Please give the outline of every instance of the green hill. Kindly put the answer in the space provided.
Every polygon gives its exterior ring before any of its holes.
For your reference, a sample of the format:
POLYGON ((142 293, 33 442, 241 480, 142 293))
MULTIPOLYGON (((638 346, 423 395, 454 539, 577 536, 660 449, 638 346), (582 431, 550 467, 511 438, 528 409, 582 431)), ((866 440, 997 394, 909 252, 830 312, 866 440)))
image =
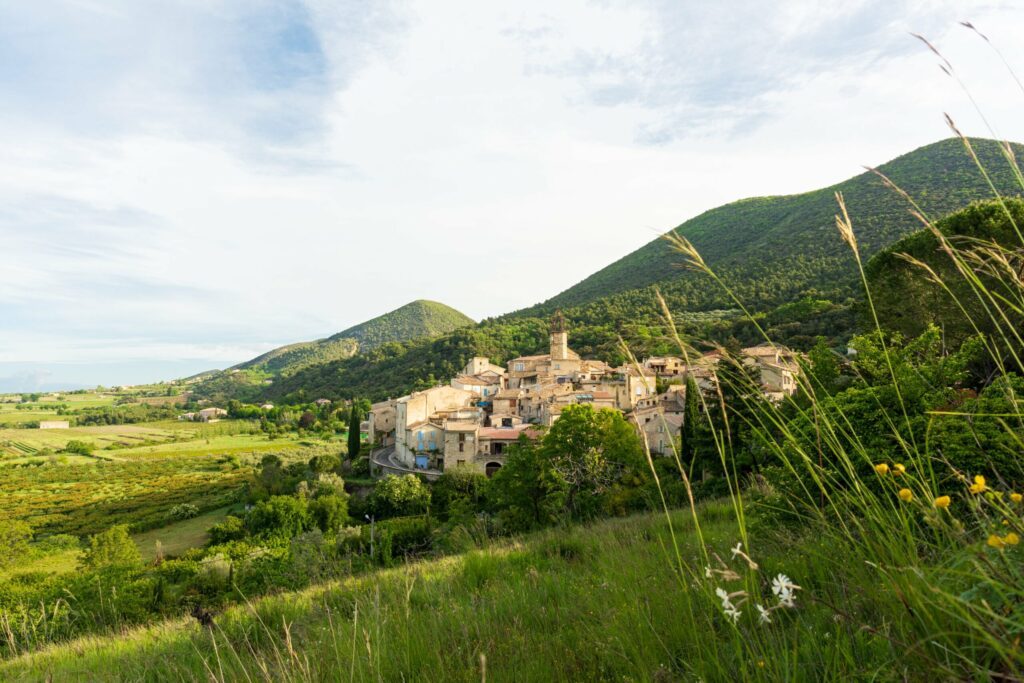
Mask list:
POLYGON ((438 302, 417 300, 395 310, 354 326, 330 337, 316 341, 291 344, 270 351, 244 363, 234 366, 231 370, 257 370, 276 375, 289 375, 309 366, 326 363, 350 357, 360 351, 366 351, 389 342, 400 342, 423 337, 432 337, 474 324, 473 320, 456 310, 438 302))
POLYGON ((405 341, 421 337, 431 337, 475 324, 471 318, 452 308, 441 303, 425 300, 417 300, 388 313, 350 328, 330 337, 328 341, 347 339, 355 340, 359 345, 360 350, 371 349, 388 342, 405 341))
MULTIPOLYGON (((837 236, 834 219, 837 210, 835 192, 844 194, 864 258, 922 226, 908 211, 907 203, 874 174, 866 172, 838 184, 798 195, 750 198, 712 209, 677 226, 676 231, 691 241, 709 265, 721 274, 747 302, 758 308, 812 296, 838 301, 857 292, 854 267, 847 248, 837 236)), ((660 237, 543 303, 513 314, 529 316, 581 306, 622 295, 624 305, 638 297, 651 299, 650 286, 659 285, 674 307, 684 310, 704 310, 732 304, 700 274, 679 268, 682 258, 660 237)), ((955 211, 975 200, 991 198, 992 193, 958 138, 951 138, 919 148, 884 164, 878 169, 912 196, 930 216, 937 217, 955 211)), ((1018 195, 1021 190, 994 140, 972 139, 972 144, 1001 192, 1018 195)), ((1024 148, 1013 145, 1019 159, 1024 148)))

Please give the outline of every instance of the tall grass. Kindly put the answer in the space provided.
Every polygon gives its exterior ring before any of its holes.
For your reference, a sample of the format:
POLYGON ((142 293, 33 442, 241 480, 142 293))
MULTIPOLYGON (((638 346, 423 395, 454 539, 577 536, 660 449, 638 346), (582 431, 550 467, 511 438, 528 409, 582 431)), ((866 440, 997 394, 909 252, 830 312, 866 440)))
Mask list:
MULTIPOLYGON (((786 504, 824 543, 800 546, 812 552, 812 565, 828 568, 836 588, 854 595, 871 592, 871 611, 850 612, 843 603, 831 604, 820 590, 799 592, 796 608, 809 601, 829 604, 838 623, 851 622, 865 633, 884 633, 897 646, 884 678, 907 676, 920 679, 1018 680, 1024 677, 1024 565, 1017 545, 1024 530, 1021 501, 1021 467, 1002 472, 990 457, 980 469, 997 474, 986 479, 975 472, 962 471, 943 457, 942 444, 928 438, 934 419, 961 419, 965 430, 972 415, 933 410, 924 428, 912 423, 903 395, 908 378, 897 370, 896 351, 889 345, 890 334, 882 328, 857 244, 856 231, 841 195, 837 195, 837 229, 860 273, 866 307, 896 396, 897 408, 884 414, 888 436, 898 445, 899 461, 879 458, 854 416, 846 414, 809 372, 800 376, 800 400, 790 399, 784 410, 761 401, 722 407, 735 420, 743 420, 756 440, 791 477, 786 504), (814 428, 814 440, 803 438, 792 429, 800 420, 814 428)), ((906 192, 883 179, 908 202, 908 208, 936 238, 960 281, 953 282, 917 258, 905 257, 926 278, 952 298, 976 332, 989 331, 981 343, 996 372, 993 381, 1008 380, 1023 367, 1024 332, 1017 323, 1024 312, 1024 237, 1005 199, 991 183, 994 198, 1013 226, 1020 244, 1002 245, 993 241, 956 239, 943 234, 906 192), (973 300, 961 301, 956 293, 967 291, 973 300)), ((739 594, 747 607, 736 620, 730 639, 744 661, 765 661, 772 678, 791 678, 793 664, 779 646, 784 625, 749 620, 751 604, 771 605, 765 581, 750 561, 745 572, 711 564, 709 570, 683 562, 675 563, 685 580, 703 588, 707 610, 720 610, 725 621, 732 621, 726 601, 713 589, 739 594)), ((737 536, 747 544, 736 557, 756 554, 759 537, 748 528, 742 482, 736 479, 727 421, 725 434, 714 439, 736 512, 737 536)), ((757 319, 684 237, 671 234, 670 241, 687 266, 707 274, 757 326, 757 319)), ((1024 408, 1010 381, 1004 383, 1011 410, 993 417, 1024 458, 1024 408)), ((670 312, 663 306, 664 315, 684 357, 695 357, 692 342, 676 332, 670 312)), ((752 397, 760 388, 741 371, 727 375, 743 383, 732 392, 752 397)), ((950 126, 985 178, 990 177, 966 138, 948 118, 950 126)), ((1024 179, 1008 144, 1003 144, 1004 156, 1024 192, 1024 179)), ((743 360, 726 354, 722 362, 741 370, 743 360)), ((681 475, 686 479, 685 463, 679 463, 681 475)), ((699 510, 690 504, 696 523, 699 510)))

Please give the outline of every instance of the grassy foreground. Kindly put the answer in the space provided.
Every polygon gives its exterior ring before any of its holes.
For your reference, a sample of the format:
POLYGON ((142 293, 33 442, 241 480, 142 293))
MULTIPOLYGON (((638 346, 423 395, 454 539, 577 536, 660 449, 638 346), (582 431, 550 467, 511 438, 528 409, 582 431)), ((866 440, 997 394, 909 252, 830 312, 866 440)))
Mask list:
MULTIPOLYGON (((0 679, 14 681, 151 681, 428 680, 432 681, 613 680, 811 680, 868 676, 884 680, 905 678, 906 670, 879 674, 897 653, 885 634, 862 629, 857 622, 840 620, 824 602, 808 601, 778 617, 772 627, 776 653, 770 661, 736 648, 736 629, 760 628, 752 623, 733 626, 698 582, 688 585, 672 569, 674 549, 665 514, 652 514, 602 522, 588 527, 556 529, 455 556, 414 563, 301 591, 267 598, 218 614, 213 630, 200 627, 192 618, 181 618, 112 637, 82 639, 0 664, 0 679)), ((844 614, 856 613, 860 597, 837 577, 840 557, 833 566, 808 560, 829 555, 811 536, 756 549, 764 577, 782 572, 799 579, 805 590, 845 602, 844 614)), ((730 505, 716 503, 700 507, 701 530, 710 546, 726 559, 737 538, 730 505)), ((690 512, 677 512, 671 517, 682 554, 690 561, 700 561, 690 512)))

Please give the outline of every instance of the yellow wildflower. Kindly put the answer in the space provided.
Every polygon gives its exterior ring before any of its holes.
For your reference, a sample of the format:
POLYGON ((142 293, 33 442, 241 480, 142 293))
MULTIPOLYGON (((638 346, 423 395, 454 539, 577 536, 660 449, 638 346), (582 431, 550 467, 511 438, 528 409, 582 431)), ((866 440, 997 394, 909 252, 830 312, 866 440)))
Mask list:
POLYGON ((1015 546, 1021 541, 1019 537, 1015 532, 1011 532, 1002 538, 1003 544, 1015 546))
POLYGON ((1005 546, 1005 541, 997 535, 993 534, 988 537, 987 541, 987 545, 994 548, 1001 549, 1005 546))
POLYGON ((895 463, 893 466, 893 475, 899 475, 904 474, 906 470, 905 466, 901 463, 895 463))
POLYGON ((942 509, 945 509, 949 507, 951 503, 951 498, 947 495, 943 495, 935 498, 934 503, 935 507, 942 509))
POLYGON ((897 493, 900 499, 905 502, 910 502, 913 498, 913 494, 911 490, 907 488, 903 488, 897 493))
POLYGON ((1010 498, 1013 503, 1021 503, 1024 498, 1021 493, 1011 493, 1010 498))
POLYGON ((878 474, 883 475, 887 474, 889 471, 889 465, 886 463, 880 463, 875 466, 875 470, 878 474))
POLYGON ((974 478, 974 482, 969 488, 970 492, 976 494, 984 492, 986 489, 986 481, 984 476, 980 475, 976 475, 974 478))

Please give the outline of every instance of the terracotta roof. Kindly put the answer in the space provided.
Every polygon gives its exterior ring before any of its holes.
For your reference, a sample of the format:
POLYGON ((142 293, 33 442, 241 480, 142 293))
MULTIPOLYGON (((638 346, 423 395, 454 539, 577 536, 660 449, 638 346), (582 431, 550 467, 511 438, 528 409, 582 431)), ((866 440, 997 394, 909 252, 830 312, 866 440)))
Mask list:
POLYGON ((477 377, 468 375, 459 375, 452 381, 462 384, 472 386, 484 386, 492 384, 494 382, 489 382, 477 377))
POLYGON ((525 434, 531 438, 535 438, 539 434, 532 425, 522 424, 517 426, 509 428, 497 428, 493 427, 480 429, 479 435, 481 439, 516 440, 520 434, 525 434))
POLYGON ((479 426, 477 423, 465 421, 448 421, 445 425, 445 431, 467 432, 476 431, 479 426))
POLYGON ((644 424, 645 429, 649 425, 654 426, 655 430, 658 425, 666 425, 671 428, 677 428, 682 426, 683 422, 683 415, 661 415, 644 424))
POLYGON ((502 389, 491 398, 498 400, 517 400, 525 394, 522 390, 514 389, 502 389))

